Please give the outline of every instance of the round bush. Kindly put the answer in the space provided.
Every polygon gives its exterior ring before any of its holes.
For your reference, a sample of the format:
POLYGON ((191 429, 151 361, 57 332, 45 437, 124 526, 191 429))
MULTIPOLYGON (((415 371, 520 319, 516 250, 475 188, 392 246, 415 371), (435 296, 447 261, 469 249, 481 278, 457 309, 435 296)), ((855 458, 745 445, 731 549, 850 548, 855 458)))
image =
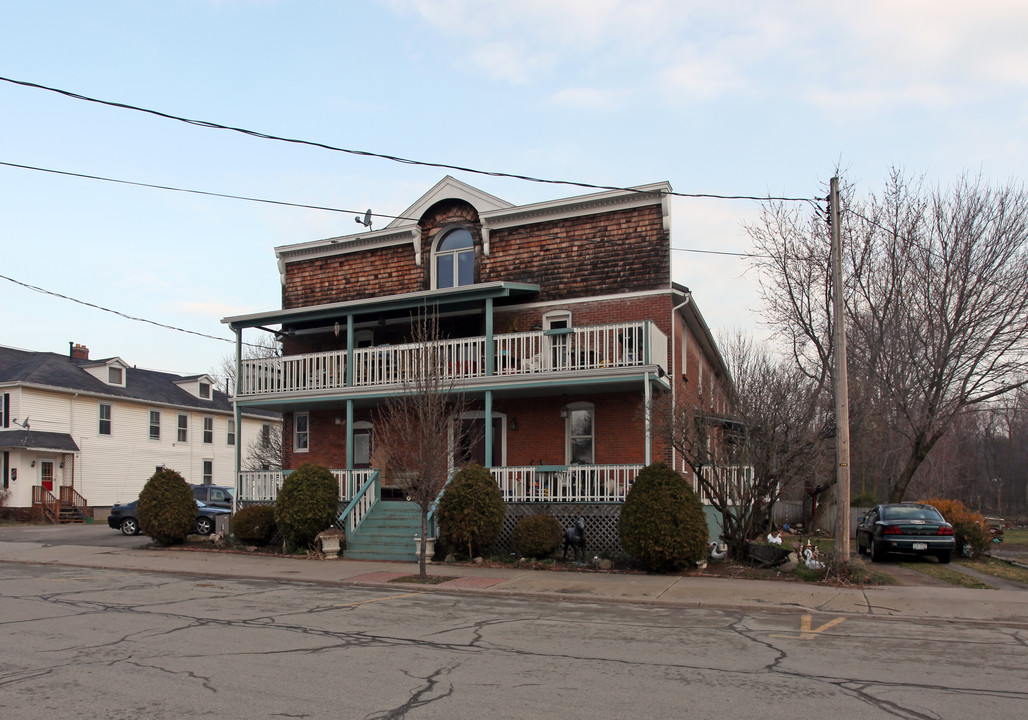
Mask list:
POLYGON ((468 557, 474 557, 494 542, 499 537, 506 512, 506 507, 498 487, 488 470, 474 463, 470 463, 455 474, 447 486, 439 504, 436 516, 440 531, 452 547, 461 552, 467 551, 468 557))
POLYGON ((189 485, 179 473, 170 469, 162 469, 151 476, 140 493, 137 508, 137 515, 140 531, 161 545, 170 545, 184 542, 187 536, 193 532, 198 512, 198 508, 189 485))
POLYGON ((521 556, 542 559, 552 555, 559 545, 562 538, 562 528, 558 520, 552 516, 542 515, 522 517, 515 527, 512 538, 515 549, 521 556))
POLYGON ((678 473, 664 463, 656 463, 642 469, 632 486, 622 507, 619 524, 620 539, 624 550, 655 572, 675 572, 696 563, 705 557, 708 551, 708 529, 701 502, 687 481, 678 473))
POLYGON ((269 544, 277 531, 275 523, 275 507, 271 505, 251 505, 242 508, 232 516, 231 525, 233 534, 238 542, 261 546, 269 544))
POLYGON ((274 518, 278 529, 285 538, 299 548, 310 548, 319 533, 332 525, 338 514, 338 481, 325 466, 306 463, 287 475, 276 500, 274 518))

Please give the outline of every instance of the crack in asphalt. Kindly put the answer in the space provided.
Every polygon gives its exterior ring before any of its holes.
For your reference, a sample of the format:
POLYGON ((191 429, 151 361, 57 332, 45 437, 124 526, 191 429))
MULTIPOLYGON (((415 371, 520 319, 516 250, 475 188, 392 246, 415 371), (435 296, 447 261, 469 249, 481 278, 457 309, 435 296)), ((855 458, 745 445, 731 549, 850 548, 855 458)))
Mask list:
MULTIPOLYGON (((415 638, 363 631, 338 631, 281 621, 288 618, 318 615, 331 611, 345 613, 357 611, 359 606, 319 605, 270 615, 265 612, 250 618, 195 617, 172 609, 188 603, 273 596, 274 588, 256 588, 226 591, 195 597, 138 603, 104 602, 80 596, 97 590, 70 590, 8 597, 77 611, 60 616, 27 618, 0 623, 10 625, 111 613, 120 613, 172 620, 176 626, 162 630, 148 629, 128 633, 103 643, 37 651, 42 653, 73 652, 76 657, 43 669, 0 674, 0 687, 36 681, 63 667, 93 663, 109 666, 124 664, 193 680, 210 693, 218 693, 212 678, 189 670, 177 671, 156 664, 157 658, 142 658, 130 653, 114 659, 90 659, 91 651, 213 626, 270 630, 324 640, 314 647, 265 649, 260 655, 318 654, 335 650, 369 648, 417 648, 452 653, 493 653, 591 663, 616 664, 639 668, 718 673, 739 676, 779 675, 831 687, 888 715, 905 720, 930 720, 935 717, 896 701, 875 696, 878 691, 905 689, 1022 701, 1028 700, 1028 692, 934 685, 929 683, 880 681, 804 673, 786 668, 790 656, 783 643, 767 639, 766 632, 748 627, 746 613, 721 611, 713 613, 728 622, 720 627, 701 622, 675 624, 676 631, 692 627, 735 634, 771 653, 771 660, 751 671, 697 663, 614 658, 582 653, 563 653, 515 647, 487 639, 489 628, 550 620, 542 614, 526 614, 520 617, 491 618, 452 626, 415 638), (439 641, 441 636, 470 632, 470 638, 459 641, 439 641)), ((454 685, 444 679, 463 666, 457 661, 422 677, 402 669, 406 677, 419 681, 403 704, 365 716, 370 720, 391 720, 454 695, 454 685)), ((620 623, 600 618, 560 619, 563 625, 636 627, 654 629, 666 627, 658 623, 620 623)), ((1022 629, 1002 632, 1016 647, 1028 647, 1028 638, 1022 629)), ((220 658, 254 656, 254 651, 219 653, 220 658)), ((174 585, 174 581, 152 583, 144 587, 160 590, 174 585)), ((211 654, 175 654, 174 660, 207 657, 211 654)), ((121 590, 138 590, 141 585, 125 583, 121 590)), ((964 644, 990 645, 995 643, 962 640, 964 644)), ((850 636, 832 632, 829 637, 845 638, 850 636)), ((279 714, 283 717, 307 717, 303 715, 279 714)))
POLYGON ((408 712, 440 701, 453 695, 454 687, 451 683, 440 693, 430 695, 440 683, 440 677, 447 675, 458 668, 460 664, 454 664, 438 669, 426 677, 422 678, 405 671, 404 674, 411 678, 423 681, 425 685, 412 691, 408 700, 398 707, 385 711, 370 714, 363 716, 368 720, 393 720, 405 717, 408 712))

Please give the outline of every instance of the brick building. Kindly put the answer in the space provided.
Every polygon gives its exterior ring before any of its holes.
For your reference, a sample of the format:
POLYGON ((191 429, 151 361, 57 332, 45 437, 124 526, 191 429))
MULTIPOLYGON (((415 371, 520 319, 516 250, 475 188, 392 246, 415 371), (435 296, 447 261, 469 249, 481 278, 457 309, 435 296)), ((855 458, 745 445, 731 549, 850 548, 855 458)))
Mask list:
MULTIPOLYGON (((477 409, 460 421, 478 424, 483 440, 471 454, 492 472, 510 505, 508 516, 515 519, 524 508, 576 503, 566 513, 613 516, 639 468, 659 459, 686 470, 647 419, 648 400, 671 394, 717 410, 727 371, 689 291, 671 280, 669 184, 662 183, 517 207, 448 176, 384 228, 277 248, 283 309, 225 319, 243 344, 250 333, 273 331, 282 339, 283 357, 240 361, 237 407, 275 410, 284 414, 283 467, 287 470, 308 461, 332 467, 341 481, 341 502, 350 504, 366 483, 382 491, 372 463, 375 407, 401 390, 415 347, 410 341, 412 317, 426 308, 438 316, 448 371, 477 409)), ((272 500, 282 477, 272 473, 240 473, 240 498, 260 501, 272 500)))

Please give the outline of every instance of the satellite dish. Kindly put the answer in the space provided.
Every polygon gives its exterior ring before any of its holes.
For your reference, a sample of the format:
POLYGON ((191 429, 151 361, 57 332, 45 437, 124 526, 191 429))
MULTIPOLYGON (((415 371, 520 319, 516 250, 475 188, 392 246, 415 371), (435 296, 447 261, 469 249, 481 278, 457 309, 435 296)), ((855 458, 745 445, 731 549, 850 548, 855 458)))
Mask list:
POLYGON ((363 219, 359 216, 354 218, 356 223, 361 224, 370 229, 372 224, 371 213, 371 209, 368 209, 364 215, 363 219))

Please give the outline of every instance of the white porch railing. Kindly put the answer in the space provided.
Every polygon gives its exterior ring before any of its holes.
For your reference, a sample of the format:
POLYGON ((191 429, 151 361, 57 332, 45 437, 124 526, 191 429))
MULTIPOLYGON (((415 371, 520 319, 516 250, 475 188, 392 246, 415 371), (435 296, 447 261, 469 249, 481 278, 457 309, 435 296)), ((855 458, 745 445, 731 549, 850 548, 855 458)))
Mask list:
MULTIPOLYGON (((249 502, 274 502, 282 486, 283 480, 287 473, 282 471, 241 471, 239 475, 239 491, 238 500, 249 502)), ((330 469, 339 484, 339 502, 349 502, 376 471, 372 469, 347 470, 343 469, 330 469)))
POLYGON ((270 358, 243 360, 240 369, 240 394, 246 395, 293 392, 345 386, 346 354, 345 350, 270 358))
MULTIPOLYGON (((490 472, 497 483, 505 500, 512 502, 546 501, 551 502, 622 502, 643 464, 624 464, 620 465, 523 466, 490 468, 490 472)), ((286 473, 280 471, 244 471, 239 473, 239 500, 245 502, 275 502, 286 473)), ((377 471, 373 469, 350 470, 331 469, 339 484, 341 502, 350 502, 377 471)), ((359 515, 366 510, 354 509, 359 515)))
POLYGON ((492 468, 490 471, 497 483, 505 500, 509 502, 623 502, 635 478, 642 468, 642 464, 625 465, 573 465, 565 467, 557 466, 525 466, 492 468))
MULTIPOLYGON (((752 466, 725 466, 718 469, 718 473, 714 476, 714 469, 710 466, 703 466, 702 471, 703 479, 713 487, 717 494, 728 498, 734 503, 747 491, 752 480, 752 466)), ((711 494, 705 486, 697 480, 696 491, 703 503, 709 504, 711 500, 711 494)))
MULTIPOLYGON (((668 369, 667 337, 650 321, 570 328, 557 332, 534 331, 494 335, 494 373, 499 376, 510 374, 522 375, 655 365, 668 369)), ((417 344, 385 345, 356 349, 353 354, 353 385, 357 387, 397 384, 414 379, 426 357, 439 364, 447 378, 458 379, 486 377, 486 337, 473 337, 441 341, 429 352, 417 344)), ((347 352, 337 351, 243 361, 240 370, 239 393, 242 397, 346 388, 347 352)))

